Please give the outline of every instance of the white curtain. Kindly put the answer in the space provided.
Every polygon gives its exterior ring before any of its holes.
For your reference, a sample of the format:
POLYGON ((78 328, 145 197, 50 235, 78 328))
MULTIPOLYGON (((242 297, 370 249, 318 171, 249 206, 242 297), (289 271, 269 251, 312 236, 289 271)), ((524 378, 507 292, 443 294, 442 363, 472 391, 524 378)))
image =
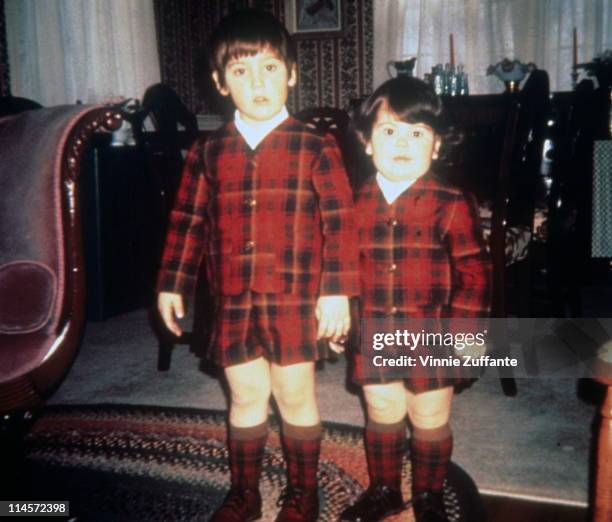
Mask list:
POLYGON ((155 31, 153 0, 5 0, 7 39, 12 94, 33 99, 45 106, 76 102, 95 103, 119 96, 141 98, 146 87, 160 81, 160 73, 155 31))
POLYGON ((571 90, 573 27, 577 30, 578 63, 589 61, 604 50, 612 48, 612 0, 374 0, 375 33, 375 55, 378 61, 375 67, 374 78, 376 86, 388 77, 383 65, 389 60, 417 55, 416 75, 421 78, 436 64, 450 62, 449 34, 453 33, 456 64, 464 64, 469 77, 471 93, 494 93, 503 90, 501 83, 492 76, 486 76, 487 67, 507 57, 525 62, 534 62, 538 67, 547 71, 550 77, 552 90, 571 90), (398 3, 403 4, 403 10, 398 13, 398 3))
POLYGON ((397 60, 405 55, 403 37, 405 33, 405 24, 404 19, 409 0, 378 0, 374 2, 374 66, 373 75, 375 86, 379 85, 383 81, 387 78, 387 63, 391 60, 397 60))

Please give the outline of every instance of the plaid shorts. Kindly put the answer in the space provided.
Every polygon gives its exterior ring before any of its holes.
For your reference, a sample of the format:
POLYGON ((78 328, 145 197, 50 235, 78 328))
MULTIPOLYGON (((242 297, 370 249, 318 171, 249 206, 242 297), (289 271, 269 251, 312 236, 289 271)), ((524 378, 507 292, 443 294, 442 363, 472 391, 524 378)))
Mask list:
POLYGON ((283 366, 303 362, 315 361, 324 358, 327 353, 325 343, 317 343, 317 323, 315 315, 316 296, 304 297, 298 294, 271 294, 248 291, 236 296, 220 296, 214 329, 207 357, 221 367, 227 367, 251 361, 262 356, 269 361, 283 366))
MULTIPOLYGON (((418 365, 414 367, 408 367, 398 371, 398 367, 378 366, 374 365, 371 354, 365 354, 361 352, 359 329, 360 321, 355 319, 355 308, 353 308, 352 321, 355 326, 350 336, 348 355, 351 381, 360 386, 368 384, 384 384, 403 380, 405 388, 414 393, 420 393, 450 386, 465 387, 473 383, 475 379, 466 377, 460 367, 446 368, 418 365)), ((392 358, 406 353, 403 348, 385 348, 385 354, 392 358)), ((418 349, 410 354, 416 356, 420 354, 427 355, 428 349, 418 349)), ((394 327, 388 330, 393 331, 394 327)))
POLYGON ((458 376, 453 378, 449 376, 448 367, 443 375, 437 375, 442 373, 441 368, 428 368, 418 367, 406 369, 406 376, 402 379, 398 379, 395 374, 388 376, 389 368, 385 367, 375 367, 372 363, 372 359, 357 353, 353 353, 350 361, 352 382, 361 386, 368 384, 383 384, 403 380, 405 388, 414 393, 420 393, 439 389, 450 386, 466 386, 474 382, 475 379, 458 376))

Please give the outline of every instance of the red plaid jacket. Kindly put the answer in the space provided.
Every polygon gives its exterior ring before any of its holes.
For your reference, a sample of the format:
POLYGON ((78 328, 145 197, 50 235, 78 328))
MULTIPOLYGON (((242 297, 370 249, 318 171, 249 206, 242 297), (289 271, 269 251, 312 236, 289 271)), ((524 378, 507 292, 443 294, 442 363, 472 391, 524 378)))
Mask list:
POLYGON ((362 312, 364 316, 460 317, 486 317, 489 313, 491 294, 491 267, 484 243, 475 203, 458 190, 431 173, 418 179, 412 186, 390 205, 386 201, 373 176, 359 192, 356 206, 360 240, 360 259, 362 312))
POLYGON ((356 295, 358 291, 358 258, 352 197, 339 151, 332 136, 318 136, 296 119, 289 117, 267 136, 255 150, 250 149, 232 122, 215 132, 204 142, 197 141, 188 153, 181 183, 172 213, 158 283, 158 290, 176 292, 188 297, 193 291, 200 263, 204 255, 211 291, 216 294, 236 295, 248 289, 269 293, 299 293, 303 295, 356 295))

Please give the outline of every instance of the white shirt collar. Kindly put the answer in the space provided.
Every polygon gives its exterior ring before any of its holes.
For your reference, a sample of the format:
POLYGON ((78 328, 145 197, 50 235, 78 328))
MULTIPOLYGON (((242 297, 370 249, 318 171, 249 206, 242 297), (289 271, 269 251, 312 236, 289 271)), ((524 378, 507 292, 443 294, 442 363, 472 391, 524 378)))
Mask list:
POLYGON ((238 110, 235 111, 235 124, 237 129, 246 141, 250 148, 254 150, 261 141, 274 129, 286 119, 288 118, 289 114, 285 106, 284 105, 280 112, 268 120, 254 123, 252 122, 246 122, 241 116, 238 110))
POLYGON ((407 180, 393 181, 386 178, 379 172, 376 173, 376 181, 388 204, 390 205, 404 192, 417 180, 407 180))

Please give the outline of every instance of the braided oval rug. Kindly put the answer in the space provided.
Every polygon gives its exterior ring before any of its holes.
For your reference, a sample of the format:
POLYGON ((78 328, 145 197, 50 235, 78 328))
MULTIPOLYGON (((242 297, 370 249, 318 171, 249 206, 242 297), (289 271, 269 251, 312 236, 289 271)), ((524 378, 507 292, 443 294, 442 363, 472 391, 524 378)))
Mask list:
MULTIPOLYGON (((48 406, 37 419, 26 439, 26 463, 22 488, 24 499, 69 500, 72 520, 115 521, 207 521, 222 500, 229 486, 229 473, 225 440, 225 414, 219 411, 123 405, 48 406)), ((324 434, 319 472, 321 521, 337 521, 340 512, 360 494, 368 483, 361 428, 324 422, 324 434)), ((462 469, 453 463, 445 486, 445 505, 449 521, 456 522, 484 520, 484 509, 474 483, 462 469)), ((285 473, 277 426, 272 423, 265 456, 260 487, 264 504, 262 522, 273 521, 278 509, 276 502, 285 484, 285 473)), ((407 455, 404 462, 403 498, 410 499, 409 460, 407 455)), ((409 508, 388 521, 412 521, 412 512, 409 508)))

